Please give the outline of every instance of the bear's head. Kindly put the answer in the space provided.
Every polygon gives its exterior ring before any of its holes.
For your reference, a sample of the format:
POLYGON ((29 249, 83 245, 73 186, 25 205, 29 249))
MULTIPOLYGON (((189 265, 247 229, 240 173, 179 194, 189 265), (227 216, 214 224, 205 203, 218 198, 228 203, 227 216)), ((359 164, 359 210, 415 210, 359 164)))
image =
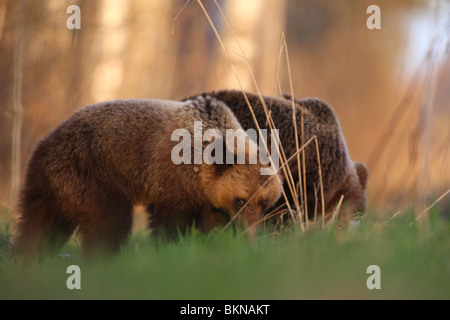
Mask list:
POLYGON ((364 163, 354 162, 354 170, 352 170, 336 195, 327 207, 331 210, 331 208, 334 208, 337 202, 342 195, 344 196, 344 201, 340 211, 340 215, 346 223, 354 217, 356 213, 364 213, 367 208, 367 200, 365 191, 366 189, 369 173, 369 169, 364 163))
POLYGON ((200 172, 204 195, 212 207, 212 211, 226 215, 227 221, 231 220, 246 229, 251 236, 257 231, 259 223, 263 220, 264 214, 270 207, 274 205, 281 195, 282 190, 281 177, 277 172, 273 163, 263 164, 259 158, 252 161, 249 153, 251 149, 259 155, 259 149, 247 136, 246 141, 245 150, 230 146, 225 141, 224 146, 224 160, 229 159, 233 159, 233 161, 225 161, 221 164, 206 160, 207 163, 203 164, 200 172), (241 154, 241 160, 238 159, 241 154))

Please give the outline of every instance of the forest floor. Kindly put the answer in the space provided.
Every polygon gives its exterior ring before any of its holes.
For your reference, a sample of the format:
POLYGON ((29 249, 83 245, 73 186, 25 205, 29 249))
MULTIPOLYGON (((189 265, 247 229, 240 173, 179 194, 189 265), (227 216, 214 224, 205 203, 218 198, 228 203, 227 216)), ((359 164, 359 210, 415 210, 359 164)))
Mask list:
POLYGON ((193 232, 176 242, 157 244, 143 231, 135 232, 119 254, 105 261, 89 263, 81 259, 79 243, 75 237, 63 248, 59 255, 24 268, 16 261, 8 256, 10 232, 5 224, 0 226, 0 299, 225 299, 450 299, 450 221, 434 210, 419 224, 415 222, 415 216, 412 211, 400 217, 381 219, 372 214, 363 216, 356 226, 343 230, 335 225, 328 229, 314 227, 304 233, 294 228, 279 233, 263 232, 251 240, 242 233, 231 230, 208 235, 193 232), (67 281, 71 274, 66 271, 69 265, 80 266, 80 289, 68 290, 67 281), (369 289, 375 283, 381 288, 369 289), (372 269, 374 265, 379 267, 378 271, 372 269))

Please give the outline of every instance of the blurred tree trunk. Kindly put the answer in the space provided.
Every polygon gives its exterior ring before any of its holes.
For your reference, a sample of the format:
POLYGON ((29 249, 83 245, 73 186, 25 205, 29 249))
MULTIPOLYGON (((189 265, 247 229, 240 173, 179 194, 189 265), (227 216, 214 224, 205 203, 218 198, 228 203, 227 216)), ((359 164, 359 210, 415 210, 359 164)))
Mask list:
POLYGON ((6 17, 6 13, 7 7, 5 2, 1 3, 0 4, 0 42, 2 39, 2 37, 4 29, 6 17))
MULTIPOLYGON (((170 40, 174 47, 174 65, 175 71, 173 80, 174 84, 173 91, 173 95, 177 98, 181 96, 187 96, 197 92, 205 90, 214 71, 215 59, 213 58, 217 42, 205 16, 200 7, 196 1, 191 1, 190 5, 183 10, 174 22, 174 33, 170 40)), ((204 8, 214 16, 216 7, 213 1, 203 1, 204 8)), ((174 18, 184 4, 185 0, 178 0, 178 6, 174 6, 172 16, 174 18)))
POLYGON ((2 102, 0 106, 0 188, 1 193, 0 198, 5 204, 9 204, 10 183, 11 173, 11 155, 12 143, 11 139, 12 125, 12 117, 13 113, 12 108, 9 107, 12 101, 11 93, 13 90, 12 86, 14 74, 14 48, 18 35, 15 31, 15 25, 17 18, 19 5, 17 1, 3 2, 0 6, 0 57, 1 61, 0 66, 0 98, 2 102))
POLYGON ((129 46, 127 46, 124 56, 127 67, 124 71, 124 76, 123 91, 130 97, 137 97, 144 92, 148 94, 148 97, 157 98, 167 98, 170 94, 173 84, 174 63, 171 63, 172 57, 169 53, 169 42, 172 41, 170 31, 172 23, 170 12, 173 5, 173 1, 159 0, 154 0, 150 1, 142 0, 136 0, 131 2, 130 13, 131 20, 129 27, 129 46))
MULTIPOLYGON (((261 18, 259 38, 260 38, 260 47, 256 62, 260 66, 255 70, 261 92, 273 95, 278 95, 278 89, 276 85, 276 67, 278 62, 279 50, 279 45, 281 40, 281 36, 285 29, 286 5, 285 0, 268 0, 264 6, 261 18)), ((280 59, 284 59, 284 54, 280 59)))
POLYGON ((13 89, 12 95, 13 123, 11 135, 12 139, 11 162, 11 184, 10 207, 11 209, 13 207, 19 190, 21 178, 21 157, 23 113, 22 97, 23 89, 23 55, 24 51, 23 26, 23 21, 24 1, 20 0, 17 15, 18 22, 17 29, 17 37, 14 50, 14 66, 13 89))
MULTIPOLYGON (((67 74, 66 97, 67 103, 65 107, 67 112, 80 108, 84 105, 91 102, 89 94, 86 94, 91 85, 90 76, 93 69, 93 61, 92 56, 88 54, 95 45, 95 32, 91 31, 92 27, 96 25, 98 13, 97 9, 98 5, 98 1, 84 0, 78 0, 79 7, 82 8, 81 25, 81 29, 68 30, 68 36, 70 36, 70 45, 69 49, 65 48, 60 48, 68 53, 66 59, 68 66, 67 74)), ((63 11, 67 4, 63 4, 63 11)))
MULTIPOLYGON (((243 1, 231 0, 226 2, 223 9, 231 24, 232 30, 223 22, 222 39, 242 85, 244 89, 251 91, 255 91, 251 74, 248 65, 242 56, 245 55, 255 76, 258 85, 261 91, 267 94, 274 93, 275 73, 278 58, 280 38, 285 25, 285 0, 255 0, 243 1)), ((236 76, 230 69, 227 62, 221 53, 220 60, 215 62, 219 71, 217 82, 219 88, 240 88, 236 76)))
POLYGON ((123 97, 122 85, 125 71, 124 58, 127 52, 127 48, 129 39, 129 29, 127 25, 129 18, 130 2, 119 0, 100 0, 97 18, 97 25, 94 44, 91 53, 93 57, 95 66, 92 75, 91 100, 98 101, 117 99, 123 97))

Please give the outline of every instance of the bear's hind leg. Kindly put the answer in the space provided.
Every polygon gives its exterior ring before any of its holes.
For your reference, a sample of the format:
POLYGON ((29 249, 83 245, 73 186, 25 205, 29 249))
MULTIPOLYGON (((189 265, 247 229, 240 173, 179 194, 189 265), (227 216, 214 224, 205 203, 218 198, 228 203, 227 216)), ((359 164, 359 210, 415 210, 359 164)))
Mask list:
POLYGON ((55 253, 63 246, 74 232, 76 225, 70 222, 67 218, 63 216, 61 211, 56 208, 56 205, 49 205, 49 202, 40 196, 32 200, 26 199, 23 204, 23 211, 18 226, 18 236, 14 244, 12 251, 13 255, 22 255, 27 263, 36 257, 42 258, 55 253))
POLYGON ((92 212, 87 212, 83 215, 84 219, 80 222, 79 231, 82 241, 82 253, 85 258, 91 259, 96 257, 96 256, 118 252, 122 244, 124 244, 131 232, 132 227, 133 209, 132 203, 124 196, 112 193, 108 193, 107 199, 101 199, 97 198, 95 207, 91 208, 92 212))

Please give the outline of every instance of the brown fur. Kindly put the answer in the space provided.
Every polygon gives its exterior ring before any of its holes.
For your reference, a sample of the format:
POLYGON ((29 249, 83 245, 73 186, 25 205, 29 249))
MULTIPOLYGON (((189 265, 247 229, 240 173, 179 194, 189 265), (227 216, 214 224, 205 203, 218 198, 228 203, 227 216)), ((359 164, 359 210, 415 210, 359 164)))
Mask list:
POLYGON ((266 208, 259 204, 266 199, 269 207, 278 199, 281 189, 274 176, 261 176, 259 170, 262 165, 242 165, 174 164, 171 159, 171 151, 178 141, 171 141, 172 132, 183 127, 193 134, 193 121, 202 121, 204 131, 209 128, 216 128, 225 135, 225 130, 241 128, 233 113, 222 103, 215 100, 199 98, 184 102, 153 100, 120 100, 92 105, 81 109, 60 125, 38 144, 30 160, 20 203, 21 219, 19 225, 19 233, 13 252, 29 258, 59 249, 77 228, 81 236, 84 255, 92 256, 102 249, 117 251, 126 240, 131 230, 133 204, 146 204, 154 231, 172 235, 177 233, 177 229, 184 231, 193 224, 205 231, 224 223, 239 212, 238 208, 232 204, 237 197, 247 200, 256 194, 239 215, 239 220, 245 226, 251 226, 261 219, 266 208))
MULTIPOLYGON (((307 99, 303 100, 295 100, 296 119, 299 145, 301 146, 301 116, 304 120, 304 141, 307 141, 316 134, 319 145, 324 195, 324 201, 327 213, 331 212, 340 199, 341 195, 344 195, 344 203, 341 211, 344 215, 351 216, 353 212, 364 212, 366 208, 366 199, 365 192, 368 176, 368 169, 365 164, 351 161, 350 157, 338 119, 330 106, 317 99, 307 99)), ((279 130, 281 143, 288 158, 296 152, 295 135, 292 112, 293 108, 291 98, 287 95, 283 98, 263 96, 264 101, 270 111, 275 125, 279 130)), ((311 218, 315 212, 320 215, 321 209, 321 204, 319 188, 319 175, 315 145, 314 142, 304 149, 306 158, 305 165, 306 173, 308 213, 311 218)), ((232 110, 244 129, 256 128, 255 124, 246 102, 244 94, 240 91, 228 90, 203 93, 202 96, 209 96, 224 102, 232 110)), ((246 93, 261 129, 268 129, 267 120, 259 95, 246 93)), ((295 184, 299 184, 299 178, 297 161, 295 160, 289 163, 295 184)), ((286 195, 291 195, 287 183, 284 183, 286 195)))

